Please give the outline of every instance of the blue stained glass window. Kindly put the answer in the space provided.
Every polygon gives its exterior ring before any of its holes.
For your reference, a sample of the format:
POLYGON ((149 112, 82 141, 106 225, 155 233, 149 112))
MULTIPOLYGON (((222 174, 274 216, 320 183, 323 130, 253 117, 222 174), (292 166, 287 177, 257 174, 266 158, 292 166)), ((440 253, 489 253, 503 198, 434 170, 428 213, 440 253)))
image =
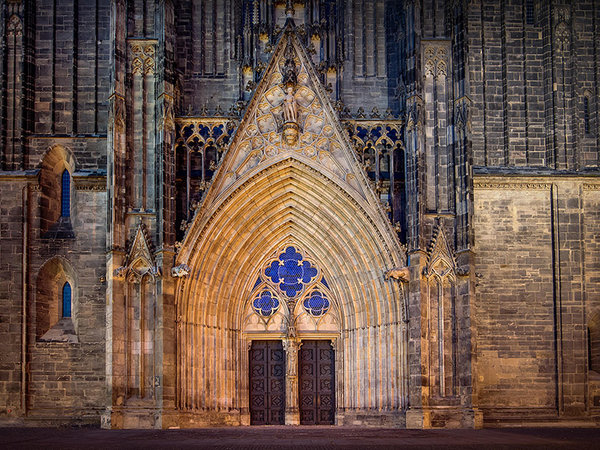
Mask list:
POLYGON ((255 298, 253 302, 253 307, 256 313, 264 317, 268 317, 275 313, 279 307, 279 301, 269 290, 264 290, 258 294, 255 298))
POLYGON ((325 295, 325 294, 318 290, 314 290, 305 299, 303 304, 307 312, 316 317, 321 316, 327 312, 330 306, 329 301, 325 295))
POLYGON ((71 317, 71 288, 70 283, 66 282, 63 287, 62 294, 62 317, 67 318, 71 317))
POLYGON ((303 289, 303 284, 309 283, 317 274, 317 269, 311 265, 309 261, 303 261, 302 255, 292 246, 288 246, 278 259, 272 262, 265 270, 265 275, 270 278, 273 283, 278 283, 281 290, 289 297, 294 297, 303 289))
POLYGON ((61 217, 70 217, 70 174, 66 168, 63 172, 62 177, 61 202, 61 217))
POLYGON ((324 277, 322 277, 321 282, 323 285, 329 289, 329 286, 324 277))
POLYGON ((252 289, 254 290, 255 289, 262 283, 262 281, 260 277, 261 276, 259 276, 256 281, 255 284, 252 289))

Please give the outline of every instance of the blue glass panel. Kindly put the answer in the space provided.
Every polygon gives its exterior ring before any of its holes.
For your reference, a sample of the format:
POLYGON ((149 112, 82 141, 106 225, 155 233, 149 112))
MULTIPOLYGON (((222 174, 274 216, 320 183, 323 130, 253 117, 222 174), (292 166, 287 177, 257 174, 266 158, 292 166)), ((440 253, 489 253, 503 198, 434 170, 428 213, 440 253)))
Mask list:
POLYGON ((309 261, 303 261, 302 255, 292 246, 288 246, 283 253, 280 254, 278 260, 272 262, 265 270, 265 275, 274 283, 278 283, 281 290, 289 297, 295 297, 303 289, 303 285, 311 282, 317 274, 317 269, 311 265, 309 261))
POLYGON ((299 261, 303 260, 301 254, 297 252, 295 248, 292 246, 290 246, 286 248, 285 252, 280 255, 279 259, 283 262, 283 261, 292 259, 293 260, 299 261))
POLYGON ((303 273, 302 280, 305 283, 309 283, 317 274, 317 270, 307 261, 303 261, 302 265, 303 269, 303 273))
POLYGON ((210 136, 210 128, 207 126, 203 125, 199 125, 199 133, 205 140, 209 138, 210 136))
POLYGON ((223 125, 219 125, 219 126, 213 128, 213 133, 212 133, 214 138, 217 138, 223 134, 223 125))
POLYGON ((277 298, 269 291, 266 290, 259 293, 255 298, 253 302, 253 307, 256 313, 265 317, 270 316, 276 312, 279 306, 279 302, 277 298))
POLYGON ((278 283, 279 281, 278 269, 280 264, 279 261, 273 261, 270 266, 265 271, 265 275, 270 278, 273 283, 278 283))
POLYGON ((66 318, 71 317, 71 286, 67 281, 63 287, 62 298, 62 317, 66 318))
POLYGON ((255 284, 252 289, 254 290, 255 289, 260 285, 262 281, 260 277, 261 276, 259 276, 256 281, 255 284))
POLYGON ((278 272, 279 278, 282 279, 284 284, 293 284, 298 282, 298 279, 302 277, 302 266, 299 265, 297 261, 289 259, 284 261, 283 265, 280 265, 278 272))
POLYGON ((68 170, 64 170, 62 176, 61 204, 61 216, 66 217, 70 217, 70 175, 68 170))
POLYGON ((324 277, 322 277, 321 282, 323 285, 329 289, 328 283, 326 281, 324 277))
POLYGON ((323 293, 319 291, 315 290, 304 300, 304 306, 307 311, 312 315, 317 317, 323 315, 328 311, 329 307, 329 301, 323 293))

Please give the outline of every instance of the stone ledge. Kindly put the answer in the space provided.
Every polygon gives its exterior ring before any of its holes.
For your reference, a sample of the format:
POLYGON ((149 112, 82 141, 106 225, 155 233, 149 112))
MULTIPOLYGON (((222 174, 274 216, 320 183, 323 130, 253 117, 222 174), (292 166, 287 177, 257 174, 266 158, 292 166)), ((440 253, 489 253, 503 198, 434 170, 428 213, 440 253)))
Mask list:
POLYGON ((478 429, 483 427, 483 412, 476 408, 465 408, 458 406, 451 406, 447 407, 435 407, 409 408, 406 413, 406 428, 410 429, 465 428, 473 428, 478 429))
POLYGON ((71 318, 62 318, 41 337, 37 342, 60 342, 76 344, 80 342, 79 341, 71 318))
POLYGON ((484 427, 589 427, 600 426, 600 417, 592 413, 591 411, 589 415, 574 416, 559 416, 556 408, 482 408, 484 415, 484 427))
POLYGON ((405 428, 406 422, 405 411, 401 410, 393 410, 389 411, 381 410, 357 409, 338 409, 336 412, 336 425, 341 426, 356 426, 379 427, 405 428))

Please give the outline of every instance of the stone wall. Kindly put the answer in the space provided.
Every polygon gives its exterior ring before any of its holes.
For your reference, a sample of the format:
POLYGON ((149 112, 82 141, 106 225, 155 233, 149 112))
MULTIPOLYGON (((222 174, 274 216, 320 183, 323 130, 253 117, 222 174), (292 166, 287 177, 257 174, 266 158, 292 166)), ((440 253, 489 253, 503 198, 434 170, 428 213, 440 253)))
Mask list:
POLYGON ((528 16, 525 2, 508 2, 479 1, 470 3, 468 14, 468 67, 473 105, 472 114, 473 161, 476 166, 527 166, 574 170, 597 167, 599 162, 598 149, 598 62, 600 58, 599 48, 591 43, 598 38, 600 19, 600 7, 593 1, 579 1, 573 4, 555 2, 534 2, 532 13, 528 16))
POLYGON ((23 252, 23 197, 27 198, 27 182, 24 178, 19 180, 2 177, 0 183, 0 252, 2 256, 0 260, 0 334, 3 344, 0 348, 0 416, 9 415, 16 415, 22 412, 22 393, 21 389, 22 365, 22 320, 23 312, 22 308, 23 282, 22 260, 23 252))
POLYGON ((1 217, 3 268, 4 277, 0 282, 3 336, 7 343, 2 349, 2 365, 0 371, 0 396, 3 406, 0 415, 17 416, 27 415, 32 418, 58 420, 89 420, 99 423, 99 411, 105 403, 104 365, 105 343, 105 303, 104 296, 106 213, 105 177, 74 171, 71 193, 71 214, 66 229, 64 217, 50 227, 53 238, 42 232, 40 224, 42 194, 37 185, 37 171, 4 173, 0 180, 2 195, 1 217), (72 318, 61 319, 61 291, 66 279, 72 286, 72 318), (53 299, 43 297, 44 292, 52 293, 53 299), (28 318, 23 328, 23 313, 28 318))
MULTIPOLYGON (((30 259, 29 273, 30 285, 53 282, 53 278, 43 276, 45 268, 59 258, 67 271, 67 278, 71 282, 73 291, 72 304, 72 322, 76 337, 68 342, 58 342, 60 338, 43 342, 38 339, 32 325, 38 322, 35 309, 29 310, 28 339, 28 359, 27 400, 28 414, 33 417, 80 418, 99 423, 99 413, 105 402, 104 366, 105 342, 105 301, 104 296, 106 215, 105 208, 104 178, 78 177, 75 171, 73 190, 71 222, 74 239, 48 239, 34 230, 29 243, 30 259)), ((38 300, 33 291, 29 297, 30 304, 35 305, 38 300)), ((34 192, 31 201, 35 206, 38 194, 34 192)), ((35 211, 32 223, 36 223, 35 211)))
POLYGON ((584 315, 598 309, 598 296, 594 294, 594 280, 600 270, 589 262, 598 259, 598 248, 590 244, 588 214, 595 214, 594 194, 599 187, 583 178, 512 177, 508 178, 480 176, 475 178, 474 226, 475 234, 475 269, 478 282, 476 296, 477 355, 475 389, 478 404, 484 411, 484 418, 489 424, 499 420, 515 419, 519 420, 579 416, 593 407, 587 391, 598 389, 592 384, 587 384, 588 377, 594 378, 588 371, 588 351, 584 315))

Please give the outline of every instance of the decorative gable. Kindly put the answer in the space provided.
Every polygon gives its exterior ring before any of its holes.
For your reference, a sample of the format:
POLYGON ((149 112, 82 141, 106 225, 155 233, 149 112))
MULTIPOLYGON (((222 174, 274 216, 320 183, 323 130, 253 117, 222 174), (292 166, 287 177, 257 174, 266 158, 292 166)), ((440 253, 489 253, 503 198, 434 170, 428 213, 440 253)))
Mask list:
POLYGON ((424 275, 428 277, 437 275, 440 278, 444 278, 450 274, 454 278, 457 274, 457 265, 451 248, 448 242, 440 220, 438 219, 433 232, 432 238, 428 247, 428 257, 427 264, 424 271, 424 275))
POLYGON ((284 159, 293 158, 300 160, 355 192, 363 198, 367 198, 368 182, 351 150, 351 146, 341 126, 325 91, 318 81, 318 77, 307 55, 295 34, 292 25, 288 23, 269 64, 216 176, 205 203, 210 204, 238 180, 248 177, 252 173, 284 159))
POLYGON ((144 275, 149 274, 155 277, 159 274, 159 270, 156 266, 152 252, 151 240, 147 234, 147 230, 144 224, 140 221, 123 266, 116 269, 114 275, 118 278, 127 277, 128 279, 137 280, 141 279, 144 275))

